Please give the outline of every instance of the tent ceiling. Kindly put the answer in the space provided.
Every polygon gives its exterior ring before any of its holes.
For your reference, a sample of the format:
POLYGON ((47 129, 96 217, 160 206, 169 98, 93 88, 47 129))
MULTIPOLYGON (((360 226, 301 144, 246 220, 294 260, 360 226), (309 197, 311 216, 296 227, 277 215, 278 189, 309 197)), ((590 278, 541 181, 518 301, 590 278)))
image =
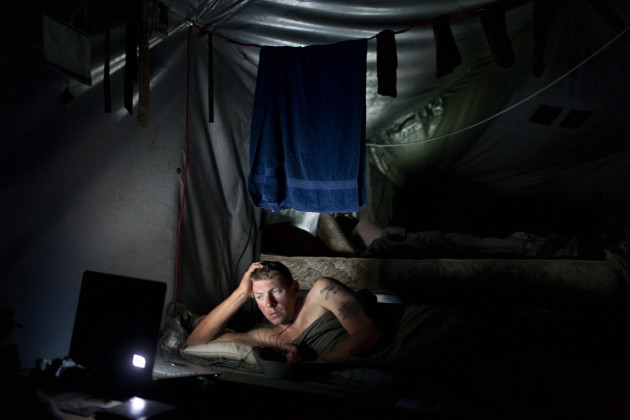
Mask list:
MULTIPOLYGON (((179 14, 212 32, 242 44, 298 46, 329 43, 362 37, 373 37, 385 28, 396 32, 398 60, 397 85, 398 95, 395 99, 376 94, 376 42, 369 42, 367 84, 368 128, 369 143, 420 143, 412 146, 370 148, 372 159, 390 180, 402 186, 411 176, 437 172, 508 195, 532 195, 584 196, 594 193, 609 197, 625 196, 628 185, 623 179, 628 170, 630 144, 624 139, 629 130, 630 43, 628 35, 607 44, 629 27, 630 12, 625 1, 559 1, 560 9, 549 25, 545 59, 547 67, 540 77, 533 76, 533 1, 506 1, 506 25, 516 58, 514 66, 508 69, 499 68, 494 62, 480 22, 480 14, 487 1, 296 1, 235 1, 228 7, 225 2, 184 2, 172 0, 170 4, 179 14), (450 16, 453 34, 462 57, 462 64, 452 73, 440 78, 435 75, 436 48, 431 20, 441 15, 450 16), (542 105, 555 107, 560 112, 550 125, 529 121, 542 105), (585 118, 581 125, 564 127, 575 114, 583 111, 585 118)), ((255 60, 257 53, 255 48, 244 49, 255 60)))
POLYGON ((545 67, 542 75, 534 75, 534 0, 506 0, 506 26, 515 56, 515 64, 506 70, 495 63, 479 18, 491 2, 478 0, 422 1, 394 0, 387 1, 365 0, 326 1, 318 0, 236 0, 230 1, 162 0, 169 11, 170 34, 194 25, 236 45, 244 66, 256 65, 260 46, 301 46, 330 43, 359 38, 369 38, 366 79, 367 129, 370 160, 396 188, 423 189, 417 182, 457 185, 462 194, 480 188, 490 193, 525 199, 550 196, 582 200, 627 200, 630 145, 625 138, 629 130, 630 92, 629 9, 625 0, 559 0, 540 3, 560 6, 546 28, 545 67), (378 95, 377 90, 375 36, 384 29, 395 31, 398 61, 396 98, 378 95), (436 77, 436 43, 431 20, 442 15, 449 17, 451 29, 461 56, 461 63, 451 74, 436 77), (549 121, 531 119, 543 110, 555 111, 557 115, 542 112, 549 121))

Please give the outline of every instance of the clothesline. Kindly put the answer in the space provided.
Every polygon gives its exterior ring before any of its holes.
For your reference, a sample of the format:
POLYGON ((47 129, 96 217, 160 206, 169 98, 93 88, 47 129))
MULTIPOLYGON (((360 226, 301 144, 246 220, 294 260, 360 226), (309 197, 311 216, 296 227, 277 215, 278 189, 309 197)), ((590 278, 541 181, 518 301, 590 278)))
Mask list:
POLYGON ((511 110, 532 99, 562 80, 602 52, 618 39, 630 30, 630 25, 623 30, 588 57, 566 72, 559 77, 540 89, 516 103, 498 112, 493 115, 482 120, 467 127, 439 136, 414 142, 395 144, 383 144, 367 143, 367 146, 377 148, 402 147, 426 143, 435 141, 467 131, 486 123, 511 110))
MULTIPOLYGON (((457 131, 441 136, 430 139, 421 140, 416 142, 401 144, 389 144, 385 145, 370 143, 365 144, 370 147, 394 147, 412 145, 441 139, 471 129, 484 123, 492 119, 530 99, 542 91, 542 90, 523 100, 517 104, 473 125, 457 131)), ((483 12, 487 6, 485 6, 456 13, 449 16, 440 16, 450 22, 452 19, 456 19, 471 14, 483 12)), ((431 19, 397 31, 389 31, 395 35, 408 32, 418 28, 434 24, 435 19, 431 19)), ((262 46, 257 44, 239 42, 218 33, 213 34, 231 43, 243 46, 262 48, 262 46)), ((502 3, 525 3, 533 0, 506 0, 502 3)), ((378 39, 379 33, 366 39, 368 40, 378 39)), ((548 86, 545 89, 560 80, 559 79, 548 86)), ((395 97, 395 81, 393 91, 395 97)), ((379 89, 379 93, 383 93, 379 89)), ((396 42, 392 40, 391 42, 396 42)))
MULTIPOLYGON (((556 84, 581 67, 604 50, 629 30, 630 30, 630 25, 588 57, 566 72, 545 86, 514 104, 484 119, 464 128, 446 134, 431 138, 406 143, 394 144, 386 144, 366 143, 367 146, 375 148, 384 148, 409 146, 431 142, 439 140, 470 130, 488 122, 517 107, 539 95, 556 84)), ((485 7, 479 7, 447 16, 449 21, 464 16, 476 13, 482 12, 485 7)), ((243 43, 223 35, 214 32, 213 34, 227 41, 241 46, 262 48, 262 45, 250 43, 243 43)), ((426 21, 397 31, 393 31, 394 34, 400 34, 408 32, 421 27, 427 26, 432 24, 433 20, 426 21)), ((533 0, 505 0, 504 3, 526 3, 533 0)), ((372 40, 377 38, 377 34, 366 39, 372 40)))

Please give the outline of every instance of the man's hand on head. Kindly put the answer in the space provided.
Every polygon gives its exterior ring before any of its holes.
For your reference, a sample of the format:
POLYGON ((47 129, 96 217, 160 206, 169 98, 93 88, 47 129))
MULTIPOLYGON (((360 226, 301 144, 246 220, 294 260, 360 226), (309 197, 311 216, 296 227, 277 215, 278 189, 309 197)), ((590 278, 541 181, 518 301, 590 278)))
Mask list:
POLYGON ((242 293, 247 295, 248 297, 253 298, 253 292, 251 276, 254 270, 264 267, 260 262, 253 262, 243 276, 238 288, 242 293))

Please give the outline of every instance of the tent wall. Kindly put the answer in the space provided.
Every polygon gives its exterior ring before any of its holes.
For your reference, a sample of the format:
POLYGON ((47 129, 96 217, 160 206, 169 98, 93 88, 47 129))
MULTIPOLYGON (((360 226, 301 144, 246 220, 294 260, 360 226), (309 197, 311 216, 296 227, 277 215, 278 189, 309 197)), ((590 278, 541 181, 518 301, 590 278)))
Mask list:
MULTIPOLYGON (((181 189, 185 124, 185 33, 176 34, 152 49, 152 77, 150 126, 146 129, 136 125, 136 114, 130 115, 122 107, 123 73, 119 68, 112 75, 112 113, 104 113, 102 84, 98 80, 89 88, 42 64, 40 44, 41 32, 28 33, 13 26, 14 32, 4 39, 8 47, 1 79, 4 83, 0 129, 2 133, 0 214, 1 250, 0 309, 14 311, 13 321, 20 324, 2 344, 17 344, 22 366, 31 368, 37 358, 67 357, 82 274, 85 269, 167 282, 171 296, 175 267, 176 237, 181 189), (67 89, 74 99, 63 102, 59 97, 67 89)), ((94 73, 98 73, 99 62, 94 62, 94 73)), ((19 22, 22 16, 14 16, 12 21, 19 22)), ((116 311, 116 302, 111 302, 112 311, 116 311)))
MULTIPOLYGON (((248 169, 248 140, 250 111, 256 75, 257 48, 249 48, 247 54, 224 40, 214 39, 214 70, 209 70, 207 34, 184 27, 151 49, 151 88, 149 125, 146 129, 136 124, 137 111, 131 116, 123 107, 124 66, 118 65, 112 75, 112 114, 104 113, 102 76, 90 88, 43 64, 38 50, 39 34, 28 40, 29 49, 21 52, 14 66, 8 67, 4 79, 15 80, 3 109, 2 258, 1 309, 14 311, 13 321, 21 325, 10 333, 4 344, 17 344, 23 367, 33 366, 35 359, 65 357, 68 353, 82 273, 90 270, 167 282, 168 286, 166 303, 176 298, 200 313, 208 310, 233 289, 256 254, 259 212, 249 204, 244 187, 248 169), (209 124, 208 75, 213 73, 216 80, 214 122, 209 124), (59 97, 66 89, 75 98, 64 104, 59 97), (184 207, 180 201, 185 187, 184 207)), ((119 54, 112 62, 125 62, 119 54)), ((102 37, 94 38, 95 45, 102 42, 102 37)), ((99 74, 98 63, 92 73, 99 74)))
POLYGON ((260 210, 250 204, 246 190, 246 178, 249 172, 249 125, 256 77, 258 48, 242 49, 235 45, 218 38, 213 41, 213 69, 208 69, 208 35, 193 29, 190 34, 190 96, 188 166, 179 266, 179 299, 196 313, 206 313, 236 288, 241 277, 255 257, 260 215, 260 210), (209 76, 215 79, 214 97, 209 99, 208 90, 209 76), (209 100, 214 100, 214 123, 209 123, 209 100))

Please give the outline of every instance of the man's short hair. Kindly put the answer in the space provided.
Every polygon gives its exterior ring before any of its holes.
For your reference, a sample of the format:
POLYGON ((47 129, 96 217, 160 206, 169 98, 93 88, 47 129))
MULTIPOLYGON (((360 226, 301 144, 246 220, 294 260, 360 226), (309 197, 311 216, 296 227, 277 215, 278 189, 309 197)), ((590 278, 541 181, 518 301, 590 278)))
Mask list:
POLYGON ((283 285, 287 286, 293 283, 294 281, 293 277, 289 269, 282 263, 275 261, 263 261, 260 263, 264 266, 254 270, 251 275, 251 280, 253 281, 273 279, 278 279, 283 285))

